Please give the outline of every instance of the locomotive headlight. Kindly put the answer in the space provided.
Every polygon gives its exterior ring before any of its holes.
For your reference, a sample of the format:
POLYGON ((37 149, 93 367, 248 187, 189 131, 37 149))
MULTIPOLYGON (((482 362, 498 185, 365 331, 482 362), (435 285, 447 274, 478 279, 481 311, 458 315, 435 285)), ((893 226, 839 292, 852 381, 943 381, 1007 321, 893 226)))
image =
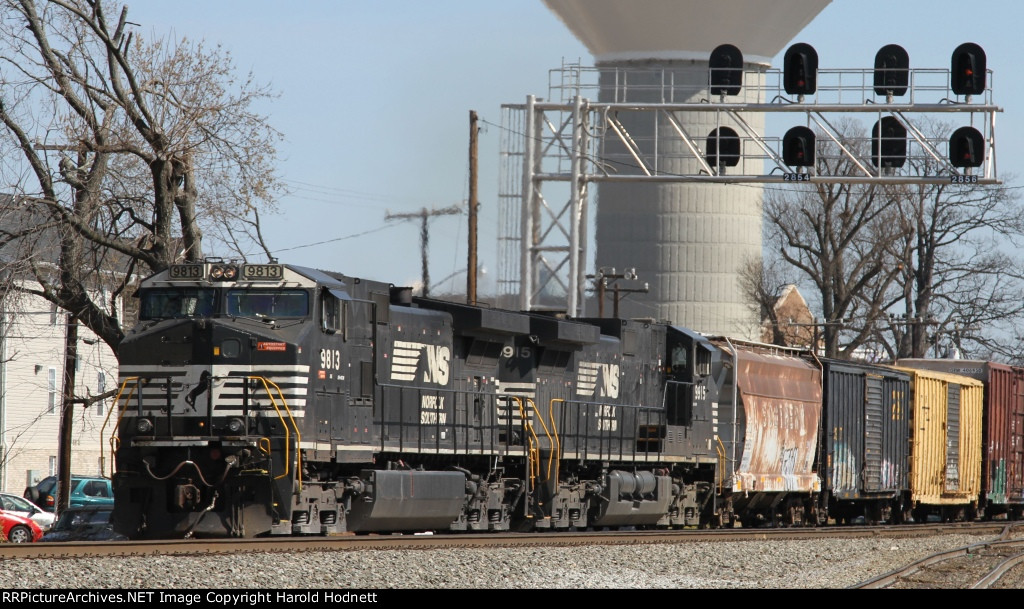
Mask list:
POLYGON ((211 266, 209 274, 210 279, 216 281, 234 281, 238 276, 238 266, 225 264, 223 265, 215 265, 211 266))
POLYGON ((136 423, 136 429, 138 433, 142 434, 146 434, 152 432, 154 428, 153 422, 146 418, 139 418, 136 423))
POLYGON ((244 428, 244 424, 242 420, 237 418, 233 418, 228 421, 227 427, 230 432, 236 434, 241 433, 244 428))

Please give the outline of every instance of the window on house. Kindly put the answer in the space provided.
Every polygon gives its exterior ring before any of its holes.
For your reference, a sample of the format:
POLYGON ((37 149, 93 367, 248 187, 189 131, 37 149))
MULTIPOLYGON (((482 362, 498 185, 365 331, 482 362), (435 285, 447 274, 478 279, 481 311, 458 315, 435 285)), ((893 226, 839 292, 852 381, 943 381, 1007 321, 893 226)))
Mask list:
POLYGON ((56 414, 57 392, 57 371, 55 367, 50 367, 48 370, 48 384, 47 388, 48 392, 47 401, 47 414, 56 414))
MULTIPOLYGON (((97 395, 102 395, 106 391, 105 386, 106 377, 104 371, 97 371, 97 395)), ((104 400, 99 400, 97 403, 97 415, 101 417, 104 413, 104 400)))
POLYGON ((57 463, 57 456, 49 456, 48 465, 48 475, 52 476, 56 475, 57 463))

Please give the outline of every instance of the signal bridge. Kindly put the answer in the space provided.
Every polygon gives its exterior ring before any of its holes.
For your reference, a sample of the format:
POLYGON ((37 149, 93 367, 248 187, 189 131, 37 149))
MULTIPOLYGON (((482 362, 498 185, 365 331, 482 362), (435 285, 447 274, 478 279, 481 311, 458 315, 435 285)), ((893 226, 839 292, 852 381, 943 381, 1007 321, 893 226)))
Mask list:
POLYGON ((703 85, 696 87, 677 69, 660 68, 643 75, 643 68, 587 68, 571 65, 552 71, 551 93, 562 100, 545 102, 530 96, 525 104, 504 104, 505 113, 521 113, 526 142, 521 150, 533 162, 523 165, 525 179, 535 181, 601 181, 775 183, 794 180, 848 183, 933 184, 955 182, 996 184, 995 115, 1003 110, 992 102, 991 73, 985 69, 984 51, 972 42, 956 48, 949 68, 910 68, 906 52, 894 44, 880 49, 874 69, 817 69, 817 56, 810 45, 799 43, 788 49, 784 70, 719 67, 743 63, 741 54, 721 59, 716 48, 704 73, 703 85), (846 134, 837 123, 841 117, 861 117, 873 123, 870 137, 846 134), (770 115, 779 123, 791 125, 784 134, 763 134, 751 125, 750 115, 770 115), (680 113, 709 113, 706 121, 718 126, 707 133, 696 133, 678 117, 680 113), (664 167, 664 150, 679 150, 692 161, 690 171, 679 171, 680 164, 664 167), (630 123, 656 123, 656 138, 632 138, 630 123), (947 134, 934 133, 932 127, 937 120, 962 125, 947 134), (609 87, 615 88, 615 102, 592 101, 609 87), (742 159, 744 168, 763 167, 761 173, 734 172, 742 159), (835 173, 841 159, 852 164, 852 169, 835 173))
POLYGON ((572 63, 550 72, 548 101, 529 96, 524 104, 503 104, 502 176, 499 197, 503 226, 499 290, 519 296, 518 305, 525 310, 551 308, 580 313, 585 283, 590 183, 720 183, 724 184, 857 183, 883 186, 944 184, 979 185, 1001 184, 996 170, 995 115, 1003 110, 993 103, 992 78, 981 46, 965 42, 954 49, 947 67, 912 68, 905 49, 895 44, 881 48, 872 68, 820 69, 816 50, 800 42, 787 49, 782 70, 744 61, 741 50, 727 43, 714 49, 707 62, 674 61, 605 65, 590 69, 572 63), (867 130, 851 126, 862 122, 867 130))

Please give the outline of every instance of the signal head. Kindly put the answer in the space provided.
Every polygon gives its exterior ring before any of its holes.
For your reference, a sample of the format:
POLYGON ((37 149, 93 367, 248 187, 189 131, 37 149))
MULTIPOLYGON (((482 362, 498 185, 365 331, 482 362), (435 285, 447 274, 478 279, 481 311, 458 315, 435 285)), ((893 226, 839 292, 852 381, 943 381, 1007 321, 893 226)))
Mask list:
POLYGON ((968 125, 955 130, 949 141, 949 160, 953 166, 962 168, 975 167, 981 166, 984 160, 984 151, 985 143, 984 138, 978 130, 968 125))
POLYGON ((735 166, 739 163, 740 155, 740 140, 738 135, 732 128, 723 126, 713 130, 707 137, 706 155, 708 163, 715 168, 723 166, 735 166))
POLYGON ((789 94, 800 95, 816 93, 816 80, 818 65, 818 56, 816 51, 811 45, 804 43, 796 43, 787 49, 784 59, 784 69, 783 82, 785 91, 789 94))
POLYGON ((909 56, 906 50, 895 44, 890 44, 881 48, 876 54, 874 68, 874 90, 876 94, 900 96, 906 93, 909 81, 909 56))
POLYGON ((907 129, 899 120, 892 116, 885 116, 876 122, 872 130, 872 162, 876 167, 895 168, 902 167, 906 161, 907 149, 907 129))
POLYGON ((796 126, 787 131, 783 139, 783 160, 789 167, 810 167, 814 165, 815 157, 815 134, 811 129, 805 126, 796 126))
POLYGON ((743 57, 741 52, 736 46, 729 44, 724 44, 715 48, 710 55, 709 66, 710 94, 715 95, 739 95, 742 86, 743 76, 743 57))
POLYGON ((986 56, 984 50, 977 44, 968 42, 960 45, 954 50, 951 60, 951 88, 955 95, 976 95, 984 92, 986 84, 986 56))

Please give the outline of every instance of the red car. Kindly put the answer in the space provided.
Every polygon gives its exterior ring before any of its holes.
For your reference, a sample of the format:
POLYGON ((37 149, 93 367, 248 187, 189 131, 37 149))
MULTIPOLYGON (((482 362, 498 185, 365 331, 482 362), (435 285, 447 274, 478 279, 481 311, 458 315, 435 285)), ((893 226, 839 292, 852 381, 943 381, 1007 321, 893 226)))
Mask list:
POLYGON ((39 541, 43 534, 41 529, 38 524, 28 518, 12 513, 0 510, 0 542, 7 541, 13 543, 27 543, 39 541))

